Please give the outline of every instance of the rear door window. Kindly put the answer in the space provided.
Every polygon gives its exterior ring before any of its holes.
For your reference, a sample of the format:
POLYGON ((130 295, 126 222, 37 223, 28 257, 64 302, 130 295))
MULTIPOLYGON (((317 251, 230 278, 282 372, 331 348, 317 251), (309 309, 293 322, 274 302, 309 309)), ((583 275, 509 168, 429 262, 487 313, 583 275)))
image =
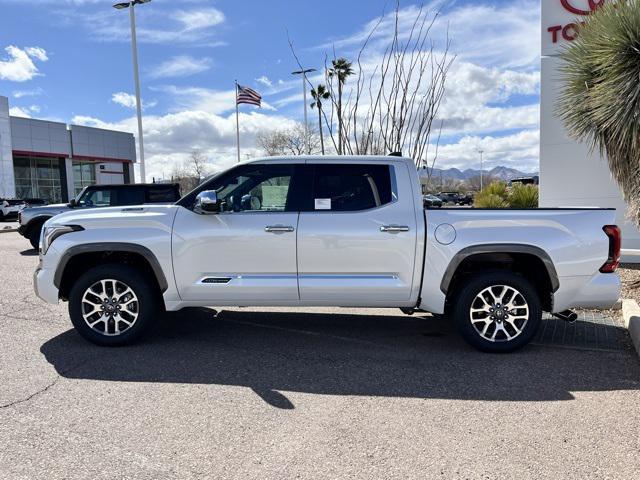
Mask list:
POLYGON ((179 199, 179 195, 177 189, 174 185, 163 185, 159 186, 147 187, 145 203, 173 203, 179 199))
POLYGON ((313 201, 311 207, 311 211, 336 211, 341 212, 365 210, 382 206, 392 202, 392 191, 390 166, 382 164, 316 164, 315 169, 313 187, 313 201))
POLYGON ((113 198, 112 199, 112 205, 116 206, 139 205, 144 203, 144 192, 143 188, 139 187, 135 187, 127 187, 115 188, 112 193, 113 198))

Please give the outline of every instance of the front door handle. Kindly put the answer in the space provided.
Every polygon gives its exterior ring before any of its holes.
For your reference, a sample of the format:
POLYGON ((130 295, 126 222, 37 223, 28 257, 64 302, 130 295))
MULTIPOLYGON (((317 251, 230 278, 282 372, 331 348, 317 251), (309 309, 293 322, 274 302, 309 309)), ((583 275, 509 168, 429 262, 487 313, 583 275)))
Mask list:
POLYGON ((290 226, 278 225, 274 225, 270 226, 266 226, 265 228, 265 232, 274 233, 292 232, 294 231, 294 227, 290 226))
POLYGON ((380 227, 380 231, 390 233, 405 232, 409 231, 409 227, 408 226, 396 225, 384 225, 380 227))

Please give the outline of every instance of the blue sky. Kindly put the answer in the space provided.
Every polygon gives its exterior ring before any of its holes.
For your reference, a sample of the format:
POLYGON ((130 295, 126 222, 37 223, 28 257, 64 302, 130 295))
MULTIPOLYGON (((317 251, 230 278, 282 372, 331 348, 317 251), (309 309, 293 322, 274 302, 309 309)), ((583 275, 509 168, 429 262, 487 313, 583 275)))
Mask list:
MULTIPOLYGON (((381 15, 388 14, 393 2, 381 0, 295 1, 154 0, 137 8, 140 64, 145 120, 148 175, 165 176, 194 149, 203 150, 217 168, 231 163, 234 157, 235 127, 233 92, 234 79, 263 93, 266 108, 242 106, 243 152, 252 155, 259 153, 255 145, 256 132, 290 126, 302 117, 301 86, 289 73, 297 67, 287 44, 287 30, 304 65, 321 68, 335 46, 337 55, 352 58, 362 41, 362 36, 381 15)), ((442 12, 431 34, 438 49, 448 28, 456 58, 450 74, 440 116, 449 126, 443 133, 438 158, 439 167, 477 168, 477 148, 483 148, 489 166, 501 164, 532 171, 537 169, 539 78, 539 1, 485 1, 452 1, 425 3, 426 10, 442 12)), ((0 23, 0 94, 10 97, 12 114, 135 131, 128 12, 113 9, 109 0, 0 0, 2 12, 0 23)), ((386 39, 384 27, 368 54, 373 65, 386 39)), ((401 1, 402 17, 408 22, 415 17, 417 3, 401 1)))

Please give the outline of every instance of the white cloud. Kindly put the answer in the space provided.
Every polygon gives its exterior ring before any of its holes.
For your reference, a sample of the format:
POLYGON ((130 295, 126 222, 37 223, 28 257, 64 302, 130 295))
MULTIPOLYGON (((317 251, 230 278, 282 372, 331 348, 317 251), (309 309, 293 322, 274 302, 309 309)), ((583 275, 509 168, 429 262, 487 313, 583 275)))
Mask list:
MULTIPOLYGON (((220 46, 226 44, 214 38, 217 32, 216 27, 225 21, 224 13, 213 7, 207 8, 197 7, 190 9, 172 10, 141 7, 137 16, 137 37, 139 42, 180 44, 189 43, 196 43, 210 47, 220 46)), ((79 11, 67 12, 59 12, 65 22, 70 25, 86 25, 90 28, 93 39, 104 41, 129 42, 130 36, 130 28, 128 20, 128 15, 115 13, 106 9, 87 13, 79 11)))
POLYGON ((195 30, 210 28, 220 24, 224 22, 225 18, 224 14, 219 10, 215 8, 205 8, 207 9, 193 10, 182 10, 175 13, 174 15, 177 20, 183 24, 185 29, 190 31, 195 30))
MULTIPOLYGON (((236 162, 235 150, 236 146, 235 114, 221 115, 203 111, 183 111, 160 116, 146 115, 143 122, 148 178, 154 177, 158 178, 169 175, 175 166, 182 163, 194 148, 203 151, 217 168, 224 168, 236 162)), ((243 160, 245 155, 258 156, 260 152, 256 145, 255 137, 257 133, 282 128, 289 128, 295 124, 293 120, 284 117, 268 115, 254 111, 250 113, 240 113, 240 131, 243 160)), ((137 135, 136 117, 130 117, 119 122, 111 123, 87 116, 75 116, 71 123, 102 128, 126 131, 137 135)))
MULTIPOLYGON (((462 59, 487 66, 520 67, 535 68, 539 62, 540 50, 540 2, 532 0, 517 0, 497 5, 486 3, 459 5, 456 1, 448 4, 440 0, 435 0, 421 7, 412 5, 400 9, 398 27, 400 40, 405 41, 411 35, 412 27, 421 12, 429 12, 432 17, 438 11, 438 18, 431 28, 429 35, 434 42, 434 48, 441 49, 449 37, 452 42, 452 51, 462 59)), ((375 32, 369 40, 372 50, 380 50, 387 46, 392 38, 395 27, 394 11, 389 11, 382 17, 371 20, 353 34, 329 40, 317 48, 330 51, 335 47, 340 52, 355 53, 363 43, 374 27, 378 25, 375 32)))
POLYGON ((272 87, 273 83, 266 75, 263 75, 255 79, 256 81, 257 82, 268 87, 272 87))
POLYGON ((19 82, 24 82, 32 79, 40 74, 37 67, 34 62, 34 59, 40 61, 46 61, 48 58, 44 49, 37 47, 28 47, 24 49, 11 45, 4 48, 8 56, 5 60, 0 59, 0 80, 5 80, 19 82))
POLYGON ((33 58, 43 62, 48 60, 48 57, 45 50, 43 48, 37 47, 27 47, 25 50, 28 55, 33 58))
POLYGON ((171 85, 150 88, 152 90, 162 92, 170 97, 174 103, 173 109, 177 111, 203 111, 210 112, 214 114, 221 114, 235 109, 235 89, 223 90, 216 90, 199 87, 179 87, 171 85))
POLYGON ((168 78, 189 76, 209 70, 211 67, 212 62, 211 58, 205 57, 201 58, 197 58, 187 55, 182 55, 178 56, 175 56, 165 61, 151 70, 149 75, 153 78, 168 78))
MULTIPOLYGON (((125 92, 117 92, 112 95, 111 101, 126 108, 132 109, 136 109, 136 99, 135 95, 125 92)), ((154 107, 157 103, 156 101, 148 102, 143 100, 142 103, 143 108, 150 108, 154 107)))
POLYGON ((11 116, 27 118, 32 118, 32 114, 38 114, 41 110, 38 105, 33 105, 26 107, 20 107, 18 106, 10 107, 9 112, 11 116))
POLYGON ((39 96, 44 94, 44 90, 40 87, 36 87, 38 88, 23 90, 17 90, 12 93, 13 97, 17 99, 23 98, 26 97, 32 97, 39 96))
POLYGON ((9 112, 11 116, 27 118, 31 118, 31 115, 27 109, 20 107, 10 107, 9 112))
POLYGON ((471 168, 479 169, 479 149, 483 150, 484 169, 490 169, 496 166, 507 166, 530 172, 538 171, 539 145, 539 129, 527 129, 510 135, 500 136, 464 136, 456 142, 439 146, 435 168, 449 168, 453 167, 462 169, 471 168))

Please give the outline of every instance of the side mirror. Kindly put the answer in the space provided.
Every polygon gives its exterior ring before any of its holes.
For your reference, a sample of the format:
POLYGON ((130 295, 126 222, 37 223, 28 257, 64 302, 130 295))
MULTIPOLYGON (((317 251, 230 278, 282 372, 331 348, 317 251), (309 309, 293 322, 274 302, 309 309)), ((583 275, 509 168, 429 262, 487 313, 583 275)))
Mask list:
POLYGON ((199 193, 196 198, 194 206, 194 212, 196 213, 205 215, 219 213, 219 205, 217 196, 217 192, 213 190, 207 190, 199 193))
POLYGON ((76 199, 74 198, 70 200, 68 205, 69 205, 70 208, 75 208, 77 205, 76 199))

